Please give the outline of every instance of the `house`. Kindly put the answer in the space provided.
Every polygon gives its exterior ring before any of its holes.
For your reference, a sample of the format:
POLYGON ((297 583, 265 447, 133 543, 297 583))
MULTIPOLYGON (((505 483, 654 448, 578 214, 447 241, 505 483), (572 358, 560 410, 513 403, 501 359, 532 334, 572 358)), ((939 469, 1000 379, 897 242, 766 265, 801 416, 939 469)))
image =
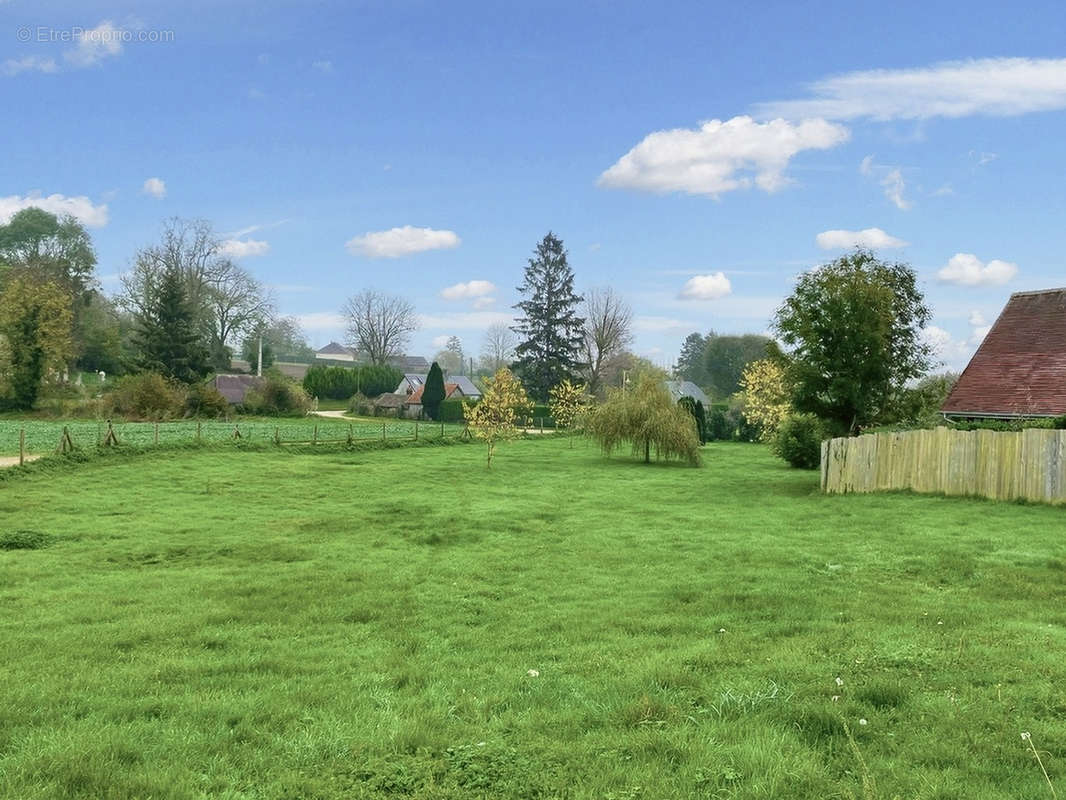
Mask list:
MULTIPOLYGON (((406 396, 404 405, 405 409, 404 415, 411 418, 421 418, 423 409, 422 400, 423 390, 424 392, 424 385, 415 389, 411 394, 406 396)), ((445 385, 445 400, 470 399, 470 396, 465 394, 459 384, 448 381, 445 385)), ((480 399, 480 393, 476 396, 480 399)))
POLYGON ((480 399, 482 395, 481 391, 473 381, 469 377, 458 375, 452 375, 447 378, 448 382, 455 384, 462 393, 463 397, 469 399, 480 399))
POLYGON ((356 360, 355 351, 332 340, 329 344, 315 352, 315 357, 320 360, 343 361, 349 361, 353 362, 356 360))
POLYGON ((704 407, 709 411, 711 403, 710 399, 697 385, 690 381, 684 380, 669 380, 664 382, 664 386, 669 391, 675 402, 686 396, 693 398, 693 400, 701 402, 704 407))
POLYGON ((232 406, 243 404, 247 393, 251 390, 256 388, 263 382, 262 378, 251 375, 217 375, 213 382, 214 386, 232 406))
POLYGON ((405 373, 427 374, 431 364, 424 357, 401 355, 389 359, 389 364, 401 370, 405 373))
POLYGON ((405 373, 399 385, 395 391, 399 394, 408 395, 420 387, 424 385, 427 375, 415 373, 405 373))
POLYGON ((1052 417, 1066 414, 1066 288, 1014 293, 940 408, 946 418, 1000 418, 1052 417))

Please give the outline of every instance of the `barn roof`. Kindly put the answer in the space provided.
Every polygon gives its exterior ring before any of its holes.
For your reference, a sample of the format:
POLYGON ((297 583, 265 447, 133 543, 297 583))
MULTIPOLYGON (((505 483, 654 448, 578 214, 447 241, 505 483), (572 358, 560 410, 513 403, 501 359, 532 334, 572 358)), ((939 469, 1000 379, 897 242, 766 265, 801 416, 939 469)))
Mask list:
POLYGON ((263 379, 250 375, 217 375, 214 380, 215 387, 225 398, 231 404, 240 404, 244 402, 247 392, 259 386, 263 379))
MULTIPOLYGON (((411 394, 406 396, 406 403, 412 405, 417 405, 422 403, 422 398, 425 385, 416 387, 411 394)), ((456 383, 449 382, 445 384, 445 398, 448 400, 459 387, 456 383)))
POLYGON ((957 382, 941 409, 946 415, 968 417, 1022 417, 1055 416, 1066 414, 1066 288, 1014 293, 957 382))
POLYGON ((481 392, 476 385, 469 377, 460 375, 451 375, 448 379, 449 382, 457 385, 462 394, 468 397, 481 397, 481 392))
POLYGON ((709 407, 711 402, 707 395, 697 385, 690 381, 684 380, 666 380, 664 385, 676 401, 685 396, 692 397, 693 400, 700 401, 705 407, 709 407))
POLYGON ((352 350, 340 344, 335 341, 331 341, 330 343, 316 351, 317 354, 324 355, 352 355, 352 350))

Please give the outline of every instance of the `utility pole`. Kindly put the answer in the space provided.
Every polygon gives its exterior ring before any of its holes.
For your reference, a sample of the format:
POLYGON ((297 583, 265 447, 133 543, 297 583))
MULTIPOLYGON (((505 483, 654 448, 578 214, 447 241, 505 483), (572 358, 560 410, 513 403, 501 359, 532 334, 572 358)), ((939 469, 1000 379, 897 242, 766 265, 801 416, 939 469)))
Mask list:
POLYGON ((258 339, 257 373, 258 378, 262 376, 263 345, 262 327, 260 327, 258 339))

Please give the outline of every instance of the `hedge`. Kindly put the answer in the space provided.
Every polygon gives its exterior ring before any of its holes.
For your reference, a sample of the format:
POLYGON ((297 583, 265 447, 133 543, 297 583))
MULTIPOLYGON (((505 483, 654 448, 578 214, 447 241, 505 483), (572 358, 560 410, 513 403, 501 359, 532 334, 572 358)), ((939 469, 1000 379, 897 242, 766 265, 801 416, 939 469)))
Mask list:
POLYGON ((371 365, 352 367, 328 366, 315 365, 309 368, 303 380, 303 387, 310 396, 325 399, 346 400, 358 393, 371 397, 395 391, 403 378, 403 371, 392 367, 371 365))

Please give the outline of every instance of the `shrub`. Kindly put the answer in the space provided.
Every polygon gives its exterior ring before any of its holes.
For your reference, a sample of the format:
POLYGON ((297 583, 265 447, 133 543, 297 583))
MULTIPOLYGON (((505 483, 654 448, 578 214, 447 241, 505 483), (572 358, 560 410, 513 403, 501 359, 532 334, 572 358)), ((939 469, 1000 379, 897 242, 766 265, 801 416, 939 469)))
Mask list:
POLYGON ((782 420, 792 411, 785 371, 778 363, 768 358, 748 364, 745 368, 740 383, 743 390, 744 404, 743 415, 748 424, 758 430, 760 438, 764 441, 771 441, 782 420))
POLYGON ((375 414, 376 408, 372 402, 362 393, 356 393, 349 399, 348 406, 348 410, 350 413, 362 416, 370 416, 375 414))
POLYGON ((684 396, 678 399, 678 406, 686 411, 692 417, 699 440, 701 445, 707 442, 706 423, 704 409, 701 401, 696 400, 690 396, 684 396))
POLYGON ((243 406, 247 413, 266 416, 303 416, 309 411, 311 402, 307 393, 300 385, 272 370, 265 378, 261 386, 247 393, 243 406))
POLYGON ((158 373, 152 372, 145 372, 137 374, 125 376, 117 380, 113 390, 106 395, 102 408, 106 413, 131 418, 155 420, 166 419, 179 415, 184 407, 185 394, 182 388, 158 373))
POLYGON ((1052 421, 1052 428, 1061 430, 1066 428, 1066 415, 1053 418, 1052 421))
POLYGON ((707 421, 707 440, 712 441, 729 440, 734 438, 734 429, 731 425, 727 415, 727 407, 723 409, 716 406, 726 404, 714 404, 707 421))
POLYGON ((532 426, 542 426, 546 428, 555 428, 555 422, 551 415, 550 406, 541 404, 536 404, 525 409, 528 415, 529 424, 532 426))
POLYGON ((227 415, 229 411, 229 404, 225 397, 210 383, 197 383, 190 386, 186 392, 184 402, 184 413, 186 417, 203 417, 216 418, 227 415))
POLYGON ((821 420, 813 414, 805 413, 794 413, 784 418, 780 423, 771 444, 772 451, 794 467, 804 469, 817 469, 820 463, 822 441, 825 436, 825 428, 821 420))
POLYGON ((748 442, 755 442, 760 440, 762 431, 758 424, 753 421, 747 414, 747 399, 744 393, 740 392, 735 394, 730 398, 726 415, 731 432, 731 439, 748 442))
POLYGON ((464 420, 464 401, 457 399, 449 399, 443 401, 440 405, 438 415, 438 421, 445 422, 460 422, 464 420))
POLYGON ((403 379, 403 372, 393 367, 372 365, 355 367, 327 366, 318 365, 309 368, 303 380, 303 387, 309 396, 325 399, 345 400, 356 394, 372 397, 385 393, 394 391, 403 379))

